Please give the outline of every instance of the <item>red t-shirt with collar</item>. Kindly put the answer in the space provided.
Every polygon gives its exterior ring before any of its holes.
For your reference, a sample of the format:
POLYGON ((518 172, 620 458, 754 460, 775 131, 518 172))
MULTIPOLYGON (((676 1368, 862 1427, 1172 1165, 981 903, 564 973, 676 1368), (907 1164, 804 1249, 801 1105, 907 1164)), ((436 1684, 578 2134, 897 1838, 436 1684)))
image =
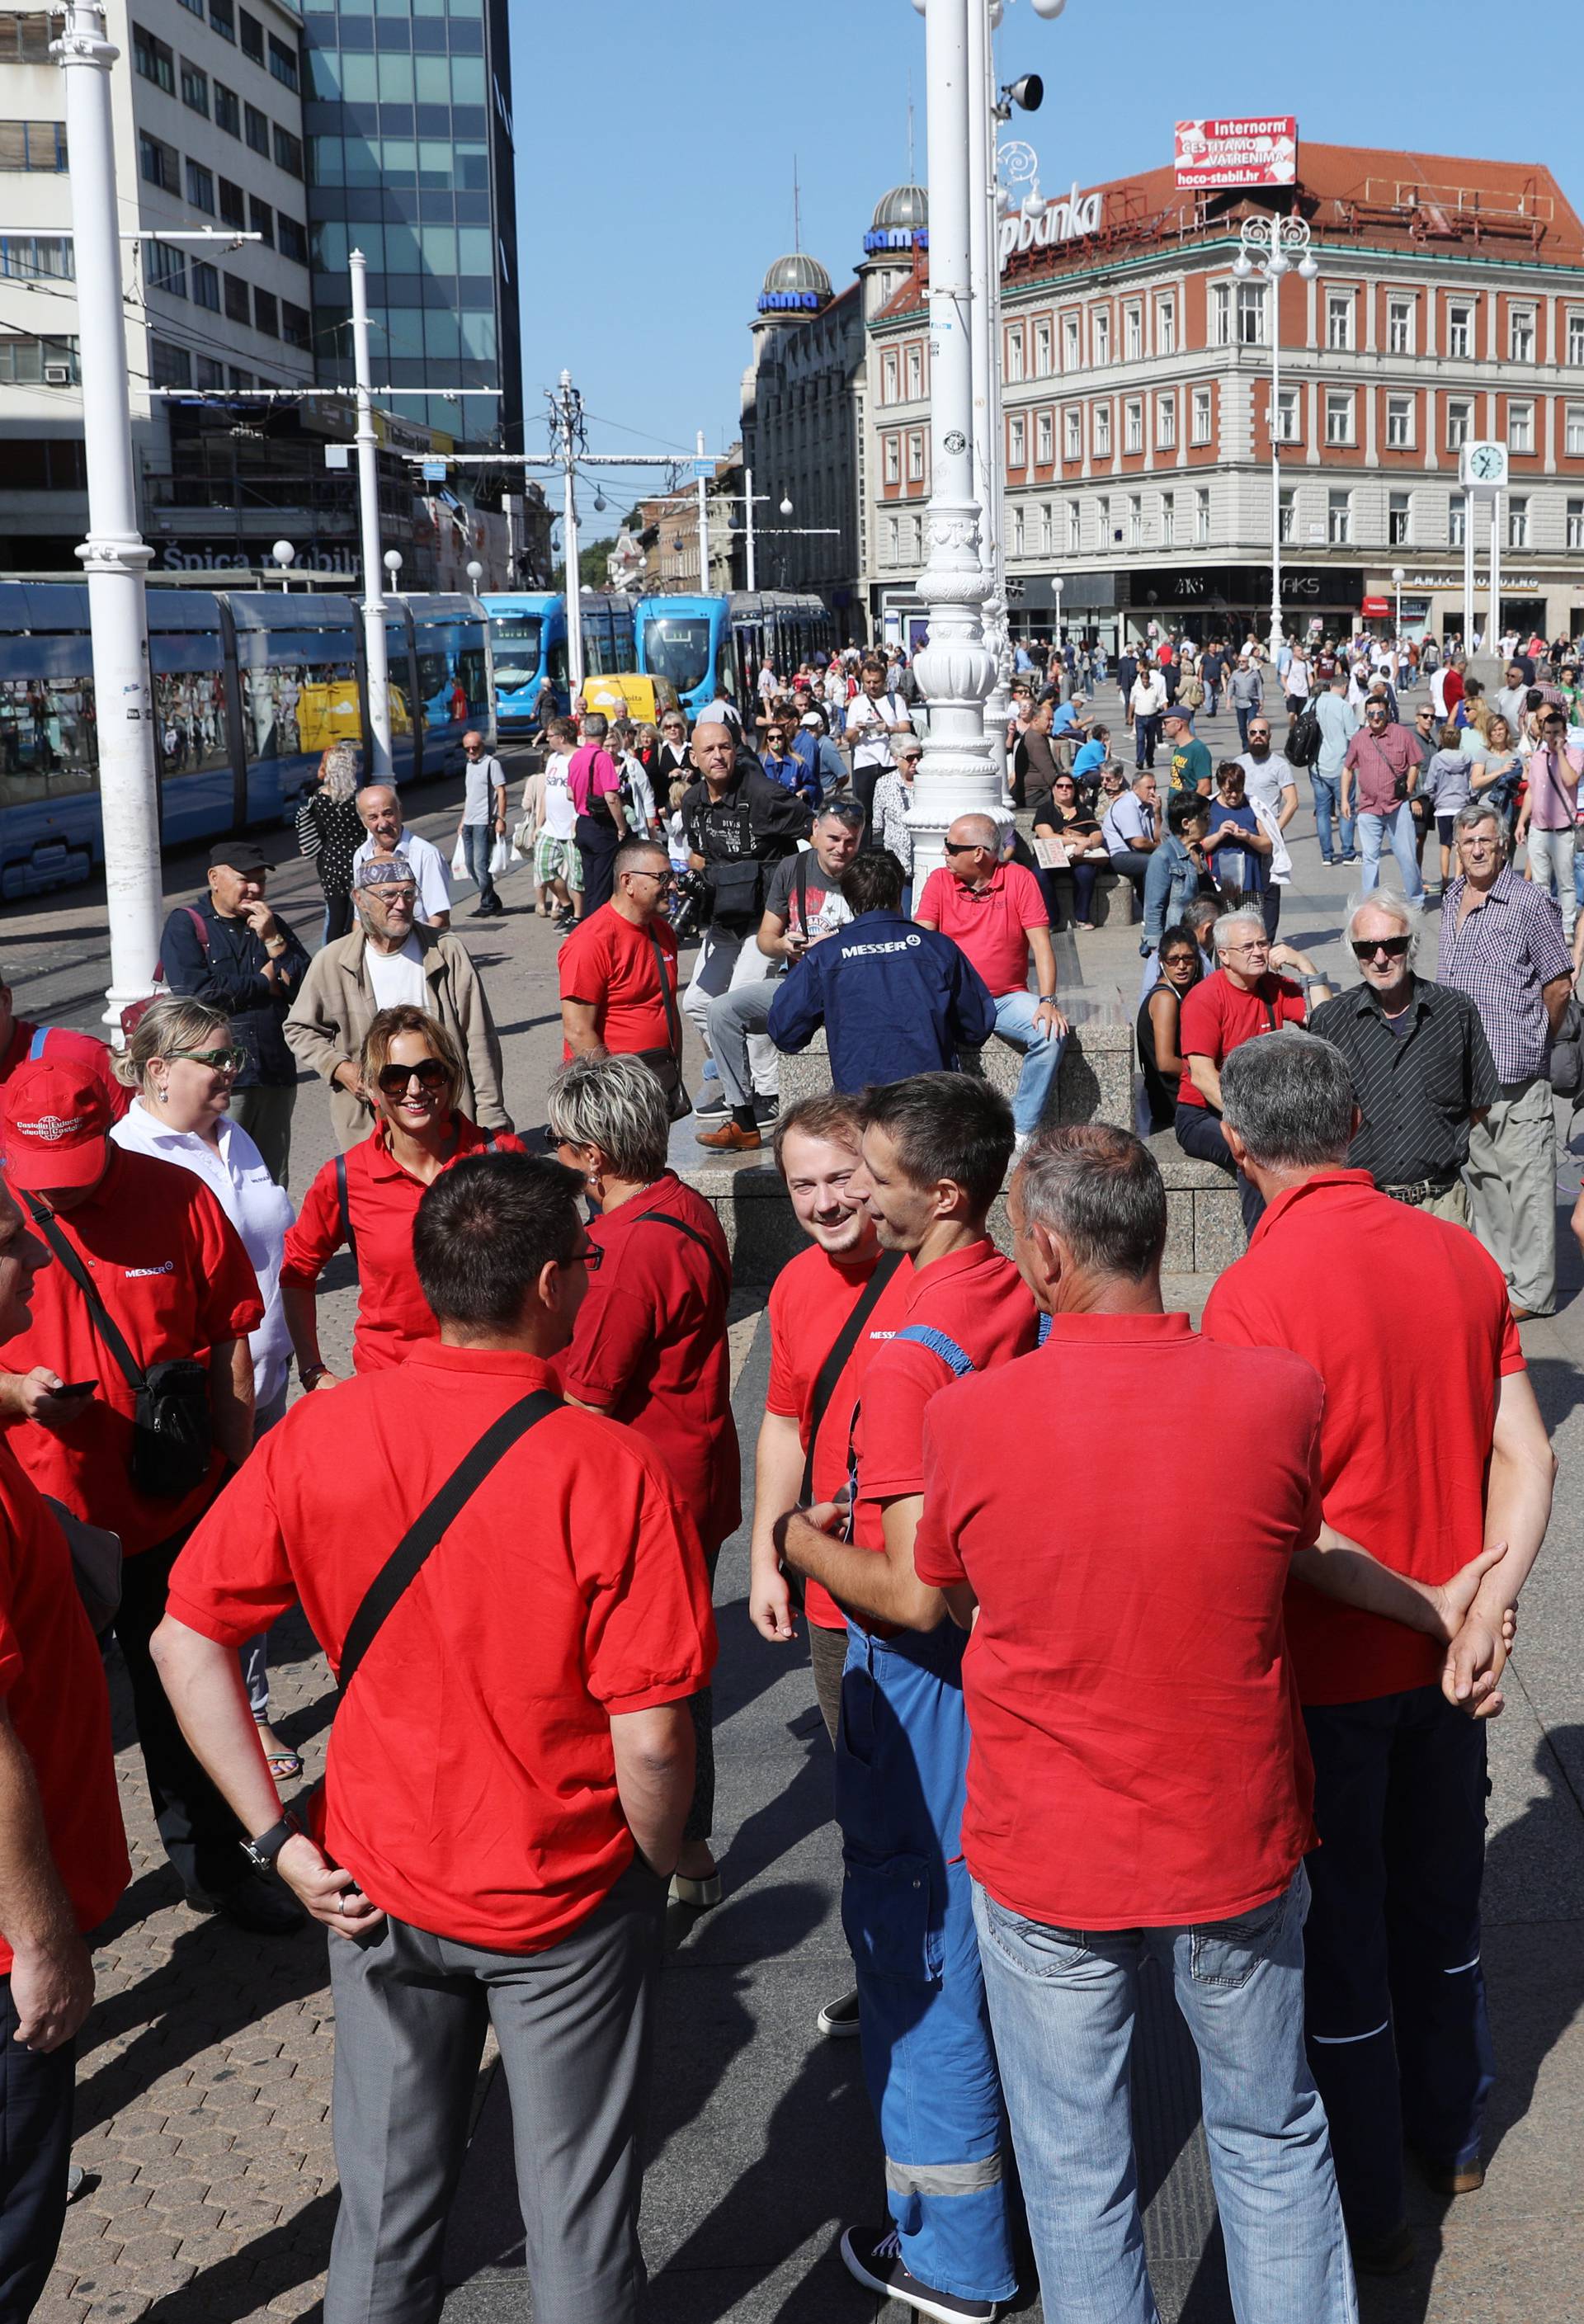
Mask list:
MULTIPOLYGON (((651 936, 658 942, 673 1004, 677 988, 677 948, 675 936, 666 920, 656 918, 647 928, 636 927, 607 902, 588 917, 562 945, 557 957, 560 998, 592 1005, 596 1010, 596 1030, 607 1051, 616 1055, 672 1047, 671 1019, 661 991, 651 936)), ((563 1060, 574 1054, 564 1039, 563 1060)))
MULTIPOLYGON (((880 1260, 878 1250, 854 1265, 843 1264, 816 1245, 801 1252, 779 1271, 768 1299, 772 1349, 765 1410, 798 1421, 800 1443, 807 1452, 814 1393, 821 1370, 880 1260)), ((873 1357, 904 1320, 904 1308, 916 1283, 913 1270, 906 1261, 889 1276, 829 1397, 815 1448, 811 1490, 815 1502, 828 1501, 846 1483, 850 1422, 873 1357)), ((805 1582, 805 1613, 811 1625, 844 1630, 847 1619, 824 1586, 809 1577, 805 1582)))
POLYGON ((740 1521, 740 1454, 732 1404, 726 1315, 731 1286, 730 1250, 712 1207, 668 1170, 644 1192, 589 1223, 588 1233, 603 1256, 591 1272, 571 1344, 556 1361, 564 1393, 607 1410, 651 1443, 671 1470, 706 1553, 712 1557, 740 1521))
MULTIPOLYGON (((401 1363, 417 1343, 437 1337, 437 1324, 419 1285, 412 1249, 413 1223, 426 1186, 393 1158, 382 1124, 345 1153, 347 1202, 361 1288, 353 1349, 354 1370, 361 1372, 401 1363)), ((325 1163, 305 1194, 298 1218, 286 1236, 281 1286, 314 1290, 327 1263, 344 1241, 335 1160, 325 1163)), ((521 1140, 512 1133, 488 1133, 456 1113, 457 1145, 447 1164, 483 1150, 526 1152, 521 1140)))
POLYGON ((1027 988, 1030 959, 1027 931, 1049 929, 1049 910, 1035 876, 1022 864, 999 863, 986 888, 975 892, 944 866, 931 873, 914 906, 914 918, 921 924, 934 926, 960 946, 995 999, 1027 988))
MULTIPOLYGON (((1525 1368, 1501 1270, 1469 1231, 1377 1193, 1367 1172, 1337 1169, 1281 1194, 1268 1206, 1244 1256, 1219 1278, 1204 1311, 1204 1333, 1223 1343, 1292 1350, 1307 1358, 1326 1386, 1321 1453, 1325 1519, 1382 1563, 1430 1585, 1444 1582, 1483 1548, 1485 1489, 1500 1377, 1525 1368)), ((1446 1649, 1423 1635, 1329 1599, 1295 1580, 1288 1595, 1287 1623, 1303 1702, 1312 1704, 1349 1703, 1439 1683, 1446 1649)), ((1218 1493, 1227 1481, 1219 1441, 1212 1470, 1218 1493)))
MULTIPOLYGON (((53 1063, 69 1065, 92 1073, 102 1086, 114 1120, 120 1120, 127 1111, 134 1093, 130 1087, 115 1079, 111 1052, 105 1043, 91 1036, 63 1028, 43 1028, 40 1056, 53 1063)), ((14 1019, 12 1035, 0 1063, 0 1085, 4 1084, 21 1065, 29 1061, 35 1035, 41 1029, 32 1022, 14 1019)))
MULTIPOLYGON (((100 1300, 141 1366, 185 1358, 205 1362, 216 1343, 247 1337, 263 1319, 257 1279, 244 1246, 209 1189, 189 1172, 113 1145, 106 1174, 87 1203, 52 1222, 85 1263, 100 1300)), ((134 1555, 186 1529, 210 1502, 226 1464, 216 1448, 207 1477, 191 1494, 178 1499, 152 1499, 134 1488, 130 1473, 136 1394, 95 1327, 83 1294, 53 1259, 34 1279, 28 1331, 0 1346, 0 1368, 19 1373, 47 1364, 65 1381, 97 1380, 82 1416, 60 1434, 31 1421, 14 1424, 7 1438, 33 1483, 87 1521, 119 1534, 125 1555, 134 1555)))
POLYGON ((970 1378, 932 1398, 925 1420, 925 1506, 914 1553, 920 1578, 939 1587, 967 1582, 981 1602, 962 1667, 972 1741, 962 1840, 970 1870, 1006 1908, 1049 1924, 1082 1928, 1165 1926, 1230 1918, 1282 1894, 1312 1840, 1312 1775, 1286 1652, 1282 1613, 1293 1552, 1313 1543, 1320 1522, 1319 1435, 1324 1391, 1312 1367, 1284 1351, 1220 1347, 1193 1333, 1185 1315, 1057 1315, 1044 1348, 988 1378, 970 1378), (1082 1460, 1064 1465, 1058 1494, 1031 1452, 1030 1416, 1082 1409, 1086 1418, 1082 1460), (1148 1415, 1148 1457, 1138 1453, 1140 1416, 1148 1415))
MULTIPOLYGON (((1231 1052, 1245 1042, 1286 1023, 1302 1024, 1304 1017, 1303 995, 1300 986, 1269 970, 1248 990, 1235 986, 1223 972, 1217 970, 1186 993, 1181 1006, 1179 1041, 1184 1059, 1192 1053, 1206 1056, 1219 1069, 1231 1052)), ((1204 1107, 1206 1102, 1185 1067, 1177 1092, 1179 1103, 1204 1107)))
MULTIPOLYGON (((78 1932, 87 1933, 107 1916, 127 1884, 130 1869, 117 1794, 107 1691, 100 1653, 75 1584, 70 1554, 60 1526, 26 1476, 8 1443, 0 1439, 0 1698, 33 1771, 50 1855, 70 1902, 78 1932)), ((13 1950, 0 1935, 0 1976, 10 1973, 13 1950)))
MULTIPOLYGON (((871 1359, 851 1432, 858 1477, 851 1536, 856 1545, 879 1553, 884 1550, 883 1502, 915 1496, 924 1491, 924 1416, 926 1406, 953 1374, 939 1352, 894 1335, 871 1359)), ((1037 1326, 1036 1305, 1016 1268, 987 1238, 913 1270, 896 1331, 910 1325, 932 1328, 955 1342, 972 1360, 976 1372, 996 1369, 1035 1347, 1037 1326)))
MULTIPOLYGON (((631 1859, 634 1846, 616 1791, 609 1718, 685 1699, 707 1681, 715 1652, 709 1592, 690 1519, 654 1450, 603 1416, 566 1408, 541 1421, 481 1484, 387 1618, 336 1714, 321 1808, 325 1848, 379 1906, 417 1926, 480 1948, 527 1954, 556 1943, 593 1913, 631 1859)), ((169 1612, 205 1637, 235 1647, 298 1600, 335 1668, 355 1609, 391 1551, 488 1426, 522 1397, 555 1384, 549 1365, 527 1352, 450 1347, 423 1342, 404 1361, 292 1405, 184 1548, 171 1575, 169 1612)))

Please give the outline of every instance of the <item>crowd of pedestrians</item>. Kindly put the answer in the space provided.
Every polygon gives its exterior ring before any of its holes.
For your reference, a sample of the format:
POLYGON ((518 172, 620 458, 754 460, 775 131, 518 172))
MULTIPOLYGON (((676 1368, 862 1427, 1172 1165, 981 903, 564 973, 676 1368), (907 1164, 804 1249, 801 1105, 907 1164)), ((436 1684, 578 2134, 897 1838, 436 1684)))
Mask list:
POLYGON ((1144 1962, 1168 1977, 1194 2044, 1234 2308, 1247 2324, 1351 2324, 1357 2276, 1408 2264, 1407 2163, 1448 2198, 1478 2190, 1494 2065, 1478 1950, 1487 1724, 1551 1510, 1554 1465, 1516 1329, 1556 1305, 1554 1067, 1574 1007, 1578 673, 1518 646, 1488 712, 1461 657, 1356 640, 1201 644, 1156 632, 1115 660, 1063 643, 1015 675, 1004 811, 958 816, 926 877, 908 822, 923 720, 904 657, 800 670, 686 724, 550 720, 515 824, 502 764, 470 733, 455 844, 491 920, 511 855, 557 934, 562 1062, 515 1106, 485 981, 454 919, 447 860, 336 745, 297 819, 326 907, 312 950, 272 904, 263 852, 234 837, 163 929, 161 998, 129 1012, 124 1052, 0 1011, 0 2318, 25 2319, 49 2275, 69 2195, 73 2042, 93 2003, 90 1940, 127 1881, 101 1651, 115 1634, 160 1838, 190 1908, 281 1944, 327 1931, 335 2007, 337 2222, 324 2307, 330 2324, 429 2318, 486 2035, 504 2069, 536 2318, 622 2324, 645 2309, 638 2216, 664 1911, 717 1905, 713 1696, 716 1561, 748 1517, 747 1624, 779 1651, 802 1651, 828 1738, 852 1974, 809 2030, 858 2042, 884 2161, 839 2236, 858 2282, 932 2319, 988 2319, 1018 2294, 1024 2222, 1049 2315, 1077 2324, 1150 2324, 1128 2063, 1144 1962), (1101 875, 1138 921, 1137 1126, 1056 1127, 1068 1041, 1054 931, 1091 923, 1101 875), (732 1400, 732 1255, 716 1213, 672 1159, 677 1123, 690 1149, 768 1155, 804 1243, 769 1292, 770 1370, 747 1496, 732 1400), (1229 1178, 1248 1234, 1194 1326, 1165 1305, 1162 1138, 1229 1178), (1277 930, 1304 773, 1325 862, 1360 862, 1341 991, 1277 930), (270 1723, 269 1632, 300 1606, 336 1682, 324 1782, 309 1792, 270 1723), (325 1082, 335 1152, 294 1194, 291 1121, 302 1070, 325 1082), (349 1374, 325 1357, 318 1297, 340 1252, 358 1279, 349 1374), (780 1060, 824 1036, 829 1093, 781 1104, 780 1060), (1438 975, 1422 973, 1428 843, 1442 848, 1438 975), (1113 681, 1134 736, 1129 770, 1091 704, 1113 681), (1056 1473, 1029 1414, 1084 1418, 1056 1473), (1195 724, 1225 705, 1243 747, 1218 762, 1195 724), (998 1039, 1017 1055, 1009 1098, 971 1066, 998 1039))

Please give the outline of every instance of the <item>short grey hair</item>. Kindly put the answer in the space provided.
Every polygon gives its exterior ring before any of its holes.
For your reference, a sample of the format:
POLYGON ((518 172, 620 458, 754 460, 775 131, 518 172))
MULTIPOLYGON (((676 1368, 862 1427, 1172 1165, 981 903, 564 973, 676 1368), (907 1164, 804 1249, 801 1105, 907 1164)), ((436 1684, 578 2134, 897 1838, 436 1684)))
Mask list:
POLYGON ((1357 920, 1366 911, 1382 911, 1395 920, 1410 940, 1407 962, 1411 965, 1417 956, 1423 932, 1423 915, 1401 895, 1383 887, 1368 891, 1357 891, 1349 899, 1344 927, 1344 939, 1351 944, 1357 920))
POLYGON ((1227 1056, 1220 1069, 1222 1120, 1238 1133, 1253 1161, 1266 1167, 1312 1168, 1344 1162, 1354 1136, 1355 1092, 1347 1060, 1332 1044, 1299 1028, 1290 1028, 1244 1042, 1227 1056))
POLYGON ((835 822, 846 829, 862 832, 868 820, 862 803, 855 798, 839 796, 825 799, 815 812, 814 822, 835 822))
POLYGON ((669 1130, 667 1098, 655 1074, 636 1056, 575 1056, 554 1074, 548 1091, 548 1120, 557 1142, 596 1148, 606 1156, 614 1172, 623 1178, 647 1182, 659 1176, 666 1166, 669 1130))
POLYGON ((1129 1130, 1096 1123, 1055 1129, 1037 1134, 1027 1148, 1018 1168, 1019 1200, 1026 1226, 1039 1222, 1062 1238, 1084 1270, 1143 1281, 1158 1268, 1166 1233, 1166 1199, 1160 1170, 1147 1147, 1129 1130))
POLYGON ((596 742, 603 742, 608 734, 610 723, 604 714, 597 712, 589 712, 585 715, 582 724, 583 734, 586 740, 596 742))
POLYGON ((1472 798, 1460 809, 1454 819, 1454 838, 1487 820, 1496 823, 1499 837, 1506 838, 1506 822, 1501 809, 1494 803, 1480 798, 1472 798))
POLYGON ((1266 933, 1262 914, 1251 908, 1240 908, 1221 915, 1214 921, 1214 944, 1217 955, 1228 948, 1231 932, 1240 927, 1254 929, 1259 937, 1264 938, 1266 933))

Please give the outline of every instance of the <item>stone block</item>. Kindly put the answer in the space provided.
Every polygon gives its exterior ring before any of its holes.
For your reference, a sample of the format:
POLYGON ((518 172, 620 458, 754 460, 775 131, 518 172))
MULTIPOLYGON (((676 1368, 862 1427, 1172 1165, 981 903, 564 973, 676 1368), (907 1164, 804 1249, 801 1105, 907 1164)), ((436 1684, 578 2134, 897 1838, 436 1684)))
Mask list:
POLYGON ((1236 1186, 1224 1184, 1221 1189, 1198 1189, 1193 1195, 1194 1272, 1206 1276, 1216 1276, 1245 1253, 1247 1240, 1236 1186))

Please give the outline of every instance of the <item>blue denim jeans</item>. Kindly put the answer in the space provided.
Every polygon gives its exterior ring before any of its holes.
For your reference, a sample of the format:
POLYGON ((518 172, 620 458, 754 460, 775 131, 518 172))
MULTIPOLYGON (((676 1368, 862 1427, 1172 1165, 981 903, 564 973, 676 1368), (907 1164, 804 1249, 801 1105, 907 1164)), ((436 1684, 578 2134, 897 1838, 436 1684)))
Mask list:
POLYGON ((496 900, 496 893, 489 865, 495 835, 491 824, 467 824, 463 826, 465 853, 469 876, 473 878, 477 888, 481 905, 491 905, 496 900))
POLYGON ((1302 1866, 1283 1895, 1236 1920, 1202 1925, 1083 1932, 1024 1920, 974 1886, 974 1909, 1003 2089, 1047 2314, 1067 2324, 1159 2324, 1145 2266, 1130 2106, 1130 2061, 1140 1965, 1150 1955, 1169 1976, 1199 2056, 1204 2120, 1235 2312, 1241 2324, 1355 2324, 1358 2310, 1323 2109, 1305 2058, 1303 2035, 1303 1923, 1310 1890, 1302 1866))
POLYGON ((1349 855, 1356 852, 1356 819, 1340 815, 1340 776, 1324 776, 1312 770, 1310 777, 1317 831, 1322 859, 1330 864, 1339 854, 1349 855), (1340 825, 1340 834, 1333 835, 1333 817, 1340 825))
POLYGON ((1359 813, 1357 821, 1364 864, 1360 885, 1365 893, 1377 885, 1383 842, 1388 843, 1401 871, 1405 899, 1414 903, 1423 902, 1423 886, 1416 858, 1416 837, 1410 805, 1404 800, 1386 814, 1359 813))
POLYGON ((1065 1036, 1053 1038, 1045 1029, 1034 1024, 1038 998, 1025 989, 995 999, 995 1032, 1024 1053, 1024 1060, 1012 1103, 1015 1129, 1018 1136, 1027 1136, 1039 1127, 1049 1093, 1057 1077, 1065 1044, 1065 1036))

